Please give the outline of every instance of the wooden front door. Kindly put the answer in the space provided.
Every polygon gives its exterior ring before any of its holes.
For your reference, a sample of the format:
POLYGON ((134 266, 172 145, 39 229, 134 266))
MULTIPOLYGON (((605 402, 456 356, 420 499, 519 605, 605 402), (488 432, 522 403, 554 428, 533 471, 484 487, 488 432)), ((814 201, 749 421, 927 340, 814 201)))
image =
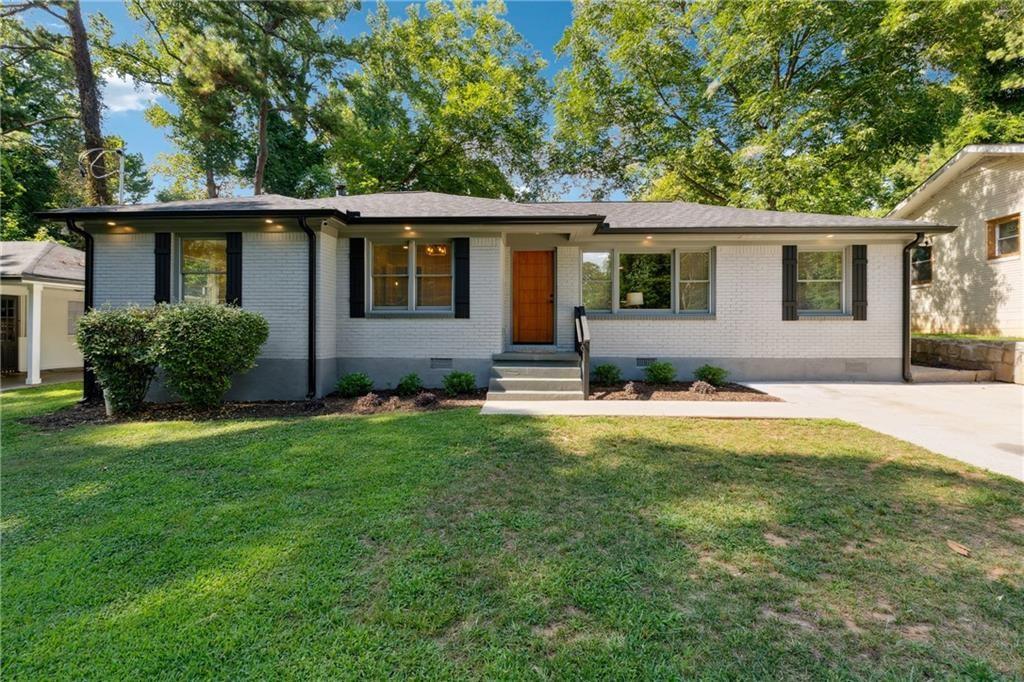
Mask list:
POLYGON ((513 256, 513 271, 512 275, 513 297, 513 344, 554 344, 554 251, 514 251, 513 256))
POLYGON ((18 302, 18 297, 5 295, 0 298, 0 371, 6 374, 11 373, 16 373, 18 369, 18 333, 19 329, 18 302))

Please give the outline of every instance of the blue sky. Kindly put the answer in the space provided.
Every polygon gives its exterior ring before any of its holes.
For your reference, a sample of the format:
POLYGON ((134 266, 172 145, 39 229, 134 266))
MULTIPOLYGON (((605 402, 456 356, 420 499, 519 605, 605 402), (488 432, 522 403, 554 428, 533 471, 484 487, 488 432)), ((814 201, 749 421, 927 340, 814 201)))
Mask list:
MULTIPOLYGON (((106 106, 103 123, 104 133, 120 135, 125 141, 127 151, 142 154, 147 164, 151 163, 159 153, 170 152, 174 149, 162 129, 154 128, 145 119, 144 110, 156 95, 151 91, 135 89, 131 83, 113 80, 106 83, 104 90, 104 102, 106 106)), ((571 20, 572 12, 571 2, 559 0, 507 0, 507 18, 524 38, 548 63, 545 74, 550 79, 564 64, 559 63, 554 54, 554 46, 571 20)), ((82 5, 85 14, 103 13, 114 26, 116 40, 130 40, 142 34, 145 27, 130 16, 121 1, 95 1, 83 0, 82 5)), ((354 37, 367 31, 366 15, 377 5, 375 1, 363 2, 362 10, 349 14, 340 29, 345 36, 354 37)), ((25 16, 29 22, 53 23, 55 31, 61 27, 45 12, 33 11, 25 16)), ((408 2, 388 2, 391 16, 404 16, 408 2)), ((156 178, 157 189, 163 184, 160 178, 156 178)))

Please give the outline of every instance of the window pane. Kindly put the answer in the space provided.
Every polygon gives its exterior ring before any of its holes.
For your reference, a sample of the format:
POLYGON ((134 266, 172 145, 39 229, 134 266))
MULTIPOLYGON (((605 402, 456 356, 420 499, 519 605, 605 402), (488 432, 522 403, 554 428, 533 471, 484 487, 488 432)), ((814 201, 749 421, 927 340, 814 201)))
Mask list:
POLYGON ((996 234, 997 239, 996 244, 996 254, 999 255, 1015 253, 1019 251, 1019 221, 1015 219, 997 225, 996 234))
POLYGON ((211 272, 226 273, 226 239, 184 239, 182 243, 182 251, 183 257, 182 270, 186 273, 204 273, 211 272))
POLYGON ((842 275, 842 254, 838 252, 798 252, 798 280, 840 280, 842 275))
POLYGON ((188 302, 226 303, 226 274, 208 273, 188 273, 183 275, 183 299, 188 302))
POLYGON ((912 281, 915 283, 925 283, 930 282, 932 278, 931 247, 917 247, 914 251, 912 259, 912 281))
POLYGON ((611 256, 610 252, 594 252, 592 253, 584 253, 582 266, 583 280, 583 303, 586 308, 592 310, 610 310, 612 299, 611 256))
POLYGON ((450 308, 452 301, 452 281, 450 276, 425 276, 417 279, 417 307, 437 307, 450 308))
POLYGON ((841 307, 841 283, 837 281, 798 282, 797 287, 798 309, 812 311, 839 311, 841 307))
POLYGON ((373 276, 373 307, 399 307, 406 308, 408 304, 408 276, 373 276))
POLYGON ((372 272, 373 276, 386 275, 408 275, 408 244, 374 244, 373 249, 373 261, 372 272))
POLYGON ((451 274, 451 249, 447 243, 427 244, 419 243, 416 247, 416 257, 415 266, 418 274, 447 275, 451 274))
POLYGON ((705 252, 697 253, 685 253, 680 253, 679 274, 681 281, 698 280, 709 280, 709 253, 705 252))
POLYGON ((679 309, 683 311, 709 311, 709 283, 705 282, 680 282, 679 305, 679 309))
POLYGON ((671 309, 672 273, 672 254, 621 254, 620 259, 620 306, 629 309, 671 309))

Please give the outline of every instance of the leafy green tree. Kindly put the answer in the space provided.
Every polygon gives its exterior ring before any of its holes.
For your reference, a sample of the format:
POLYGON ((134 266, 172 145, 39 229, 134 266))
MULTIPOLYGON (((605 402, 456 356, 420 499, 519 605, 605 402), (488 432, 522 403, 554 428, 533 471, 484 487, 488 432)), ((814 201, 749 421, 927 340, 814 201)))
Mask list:
POLYGON ((405 20, 390 17, 385 4, 380 2, 369 20, 371 32, 361 50, 361 69, 346 80, 344 89, 331 88, 317 121, 322 138, 329 147, 328 156, 354 193, 394 190, 421 189, 486 196, 514 196, 514 183, 535 183, 541 175, 540 159, 546 128, 544 117, 550 93, 540 72, 545 63, 528 48, 521 37, 503 17, 504 4, 493 0, 479 5, 460 0, 450 4, 434 1, 409 8, 405 20))
MULTIPOLYGON (((307 140, 306 131, 277 112, 270 112, 268 120, 267 132, 268 140, 268 151, 267 164, 264 175, 264 187, 267 192, 302 198, 312 198, 322 196, 329 196, 333 193, 335 183, 325 157, 325 150, 320 142, 307 140)), ((254 175, 257 157, 254 152, 245 167, 245 174, 250 177, 254 175)))
POLYGON ((883 169, 913 149, 929 143, 940 131, 948 98, 939 80, 921 70, 917 46, 886 31, 887 3, 847 3, 810 0, 783 2, 732 0, 699 0, 689 3, 643 0, 597 0, 577 3, 573 22, 556 48, 571 64, 557 76, 556 123, 556 160, 560 169, 594 182, 598 194, 620 186, 637 195, 776 209, 863 212, 877 209, 877 197, 884 191, 883 169))

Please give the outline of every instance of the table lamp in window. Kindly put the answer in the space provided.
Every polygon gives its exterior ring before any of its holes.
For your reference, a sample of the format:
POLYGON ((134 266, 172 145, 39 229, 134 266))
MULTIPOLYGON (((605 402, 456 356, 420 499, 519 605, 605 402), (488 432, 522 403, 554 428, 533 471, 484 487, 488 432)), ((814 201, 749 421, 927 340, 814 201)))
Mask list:
POLYGON ((643 306, 644 303, 643 292, 629 292, 626 296, 625 307, 639 308, 643 306))

